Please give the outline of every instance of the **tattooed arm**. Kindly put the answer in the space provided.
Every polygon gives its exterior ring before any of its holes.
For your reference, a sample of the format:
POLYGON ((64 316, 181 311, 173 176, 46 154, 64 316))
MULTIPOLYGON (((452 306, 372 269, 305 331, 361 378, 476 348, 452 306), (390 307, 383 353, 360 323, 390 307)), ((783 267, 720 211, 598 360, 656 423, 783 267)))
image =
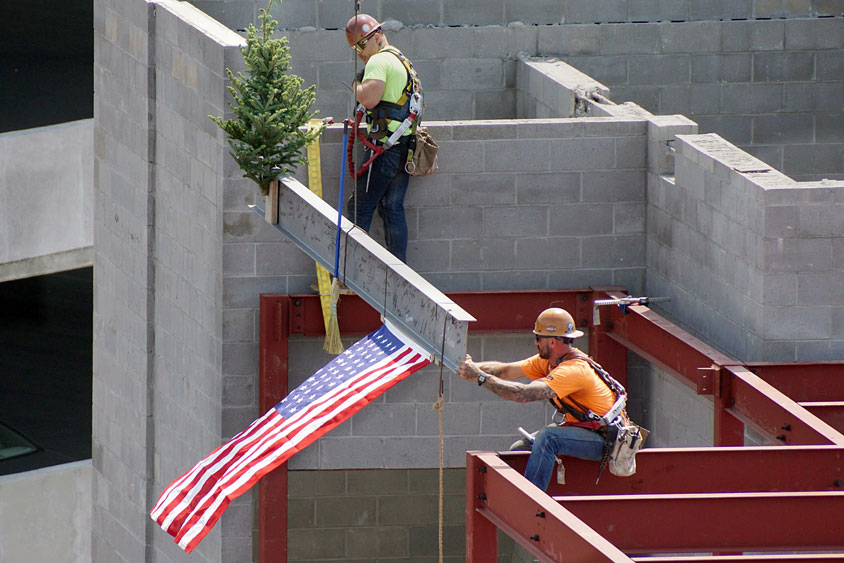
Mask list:
POLYGON ((517 364, 503 364, 499 362, 488 362, 474 363, 468 355, 466 361, 459 364, 458 375, 463 379, 469 381, 476 381, 481 373, 487 374, 487 378, 483 385, 502 398, 518 402, 530 402, 554 397, 556 395, 547 384, 539 379, 526 384, 509 380, 507 375, 512 375, 512 367, 514 366, 522 376, 521 370, 517 364), (496 370, 501 375, 495 374, 496 370))

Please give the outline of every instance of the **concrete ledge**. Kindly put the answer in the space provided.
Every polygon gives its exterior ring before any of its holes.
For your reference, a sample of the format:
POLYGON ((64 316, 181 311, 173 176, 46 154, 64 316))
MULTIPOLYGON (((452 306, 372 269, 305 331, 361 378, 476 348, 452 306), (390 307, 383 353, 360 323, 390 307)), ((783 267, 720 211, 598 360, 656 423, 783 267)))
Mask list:
POLYGON ((37 256, 11 262, 0 264, 0 283, 13 280, 34 277, 92 266, 94 259, 94 246, 83 247, 41 256, 37 256))

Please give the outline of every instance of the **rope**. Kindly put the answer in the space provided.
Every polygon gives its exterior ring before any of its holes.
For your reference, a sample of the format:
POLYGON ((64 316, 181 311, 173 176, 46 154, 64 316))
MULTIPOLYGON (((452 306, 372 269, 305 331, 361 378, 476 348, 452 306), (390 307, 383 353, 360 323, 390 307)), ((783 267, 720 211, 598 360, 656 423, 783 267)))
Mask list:
POLYGON ((438 484, 439 488, 438 499, 438 547, 439 563, 443 563, 443 529, 444 511, 443 507, 444 493, 444 441, 443 422, 444 400, 444 381, 443 377, 444 355, 444 351, 446 331, 449 314, 446 314, 442 334, 438 396, 432 408, 438 412, 439 442, 439 467, 438 484))

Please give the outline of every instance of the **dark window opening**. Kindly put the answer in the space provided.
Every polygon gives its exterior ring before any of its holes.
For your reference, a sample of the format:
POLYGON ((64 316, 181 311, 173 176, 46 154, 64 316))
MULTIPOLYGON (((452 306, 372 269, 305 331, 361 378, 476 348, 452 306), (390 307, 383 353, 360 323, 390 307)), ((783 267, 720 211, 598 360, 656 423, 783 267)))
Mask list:
MULTIPOLYGON (((93 271, 90 267, 66 272, 7 282, 0 284, 0 422, 14 430, 37 450, 20 456, 0 457, 0 475, 91 458, 93 271)), ((5 441, 7 434, 0 434, 0 443, 5 441)))

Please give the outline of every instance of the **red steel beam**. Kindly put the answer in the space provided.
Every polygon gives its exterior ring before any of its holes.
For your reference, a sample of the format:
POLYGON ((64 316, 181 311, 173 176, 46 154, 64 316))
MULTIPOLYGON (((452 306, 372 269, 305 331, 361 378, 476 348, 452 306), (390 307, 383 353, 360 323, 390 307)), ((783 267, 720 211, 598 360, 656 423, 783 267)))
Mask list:
POLYGON ((747 369, 798 402, 844 401, 844 362, 797 362, 788 364, 776 363, 750 363, 745 365, 747 369))
POLYGON ((799 405, 793 400, 748 370, 740 366, 729 366, 724 369, 733 376, 731 382, 733 404, 730 410, 736 417, 753 426, 768 437, 787 445, 800 444, 833 444, 844 447, 844 435, 799 405))
POLYGON ((610 307, 610 316, 611 330, 609 336, 643 358, 664 370, 677 375, 681 381, 693 389, 697 390, 699 383, 701 371, 715 366, 735 365, 741 363, 726 356, 645 306, 628 306, 624 314, 619 307, 610 307))
MULTIPOLYGON (((262 294, 260 298, 259 321, 259 411, 264 414, 288 394, 288 342, 290 331, 290 300, 287 295, 269 294, 262 294)), ((287 465, 283 464, 260 480, 258 487, 258 563, 282 563, 287 561, 287 465)))
POLYGON ((560 504, 617 547, 629 554, 699 552, 793 551, 798 550, 824 551, 844 551, 844 492, 774 492, 770 493, 739 493, 554 497, 560 504))
MULTIPOLYGON (((541 290, 466 292, 452 292, 445 294, 461 307, 472 314, 478 321, 469 324, 469 330, 474 333, 520 332, 532 330, 537 314, 550 306, 563 307, 572 314, 578 326, 585 328, 591 323, 593 292, 591 288, 571 290, 541 290)), ((356 295, 344 295, 339 299, 337 317, 341 334, 366 334, 377 328, 381 324, 379 312, 356 295)), ((290 296, 292 306, 291 331, 309 336, 320 336, 325 334, 321 305, 317 294, 298 294, 290 296)))
MULTIPOLYGON (((492 452, 468 452, 467 455, 476 456, 476 461, 471 463, 473 480, 481 482, 472 486, 472 490, 480 490, 481 505, 475 509, 541 561, 555 562, 563 561, 596 563, 606 561, 630 563, 630 558, 538 489, 492 452)), ((466 534, 474 551, 467 550, 467 561, 478 562, 494 561, 494 558, 480 559, 478 545, 466 534)), ((486 558, 495 554, 486 553, 486 558)))
MULTIPOLYGON (((548 491, 549 495, 584 495, 698 493, 795 491, 844 491, 844 450, 834 446, 793 446, 787 447, 679 448, 646 448, 637 453, 637 473, 629 477, 616 477, 605 470, 596 486, 598 463, 564 456, 566 484, 560 485, 553 476, 548 491)), ((529 452, 502 452, 498 455, 519 474, 523 474, 529 452)))
POLYGON ((798 562, 823 563, 844 562, 844 553, 826 553, 822 554, 810 553, 775 554, 763 555, 718 555, 704 556, 700 555, 678 556, 660 556, 632 557, 633 561, 639 563, 775 563, 798 562))
POLYGON ((826 401, 822 402, 802 402, 798 404, 817 417, 834 428, 839 432, 844 433, 844 401, 826 401))

